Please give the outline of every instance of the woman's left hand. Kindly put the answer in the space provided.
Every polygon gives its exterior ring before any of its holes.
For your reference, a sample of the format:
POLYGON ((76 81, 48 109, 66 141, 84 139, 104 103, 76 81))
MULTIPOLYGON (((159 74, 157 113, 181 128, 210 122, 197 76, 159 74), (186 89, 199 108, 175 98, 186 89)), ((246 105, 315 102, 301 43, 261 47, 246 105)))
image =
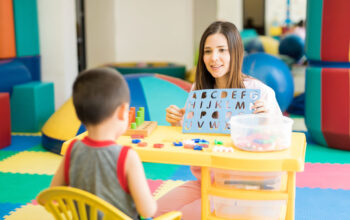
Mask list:
POLYGON ((263 113, 268 113, 268 110, 266 109, 264 101, 260 100, 258 100, 254 103, 253 108, 254 112, 253 112, 254 114, 263 113))

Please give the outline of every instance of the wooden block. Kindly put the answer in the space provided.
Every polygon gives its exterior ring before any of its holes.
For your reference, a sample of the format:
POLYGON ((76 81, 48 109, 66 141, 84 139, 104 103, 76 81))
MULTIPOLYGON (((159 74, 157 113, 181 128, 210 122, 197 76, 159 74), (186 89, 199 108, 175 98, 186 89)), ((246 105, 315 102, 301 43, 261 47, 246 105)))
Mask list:
POLYGON ((129 129, 123 134, 126 136, 139 135, 143 135, 141 136, 145 137, 149 136, 152 132, 157 126, 157 122, 151 121, 145 121, 145 122, 135 129, 129 129))

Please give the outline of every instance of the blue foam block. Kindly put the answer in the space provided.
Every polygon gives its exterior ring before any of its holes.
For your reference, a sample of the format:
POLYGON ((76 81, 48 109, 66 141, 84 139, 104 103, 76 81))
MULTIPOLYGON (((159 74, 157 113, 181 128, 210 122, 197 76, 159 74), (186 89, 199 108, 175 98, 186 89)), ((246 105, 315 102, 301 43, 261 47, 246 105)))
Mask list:
POLYGON ((41 57, 39 56, 29 56, 25 57, 18 57, 13 60, 15 60, 21 63, 26 66, 29 71, 31 75, 32 80, 37 81, 41 81, 41 71, 40 67, 41 61, 41 57))
POLYGON ((0 92, 7 92, 12 93, 12 88, 16 85, 26 83, 32 80, 31 75, 29 71, 26 66, 21 63, 17 61, 9 60, 3 60, 5 61, 0 61, 0 92))

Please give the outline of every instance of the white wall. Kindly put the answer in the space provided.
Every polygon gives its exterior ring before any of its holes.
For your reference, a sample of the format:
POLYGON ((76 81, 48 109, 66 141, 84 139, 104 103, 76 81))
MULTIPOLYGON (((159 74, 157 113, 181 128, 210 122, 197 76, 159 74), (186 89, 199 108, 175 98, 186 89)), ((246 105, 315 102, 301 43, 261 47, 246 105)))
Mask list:
POLYGON ((116 61, 121 62, 150 61, 160 61, 173 62, 185 65, 190 68, 193 64, 193 5, 191 0, 149 0, 145 1, 133 0, 118 0, 116 10, 117 17, 116 30, 116 37, 117 52, 116 61))
POLYGON ((117 61, 117 52, 118 50, 116 42, 116 23, 117 19, 116 6, 116 0, 85 0, 85 22, 86 54, 87 68, 95 67, 103 64, 117 61))
POLYGON ((57 110, 71 95, 72 85, 78 72, 77 61, 77 50, 75 18, 75 1, 69 0, 60 0, 56 1, 38 0, 37 3, 38 7, 39 29, 41 64, 42 81, 54 82, 55 92, 55 106, 57 110))
POLYGON ((231 22, 235 24, 239 31, 243 29, 243 4, 242 0, 217 0, 217 19, 219 20, 223 20, 231 22))

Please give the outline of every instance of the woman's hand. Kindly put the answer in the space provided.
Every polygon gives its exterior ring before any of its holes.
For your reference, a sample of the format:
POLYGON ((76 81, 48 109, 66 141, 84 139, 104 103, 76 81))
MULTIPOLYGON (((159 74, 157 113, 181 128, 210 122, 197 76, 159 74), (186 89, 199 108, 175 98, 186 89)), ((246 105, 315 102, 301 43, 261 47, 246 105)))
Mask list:
POLYGON ((173 126, 181 126, 181 122, 183 118, 185 111, 185 109, 183 108, 181 109, 175 105, 171 105, 167 108, 166 109, 166 121, 170 123, 173 126))
POLYGON ((263 113, 268 113, 268 110, 266 109, 264 101, 260 100, 258 100, 254 103, 253 108, 254 112, 253 112, 254 114, 263 113))

